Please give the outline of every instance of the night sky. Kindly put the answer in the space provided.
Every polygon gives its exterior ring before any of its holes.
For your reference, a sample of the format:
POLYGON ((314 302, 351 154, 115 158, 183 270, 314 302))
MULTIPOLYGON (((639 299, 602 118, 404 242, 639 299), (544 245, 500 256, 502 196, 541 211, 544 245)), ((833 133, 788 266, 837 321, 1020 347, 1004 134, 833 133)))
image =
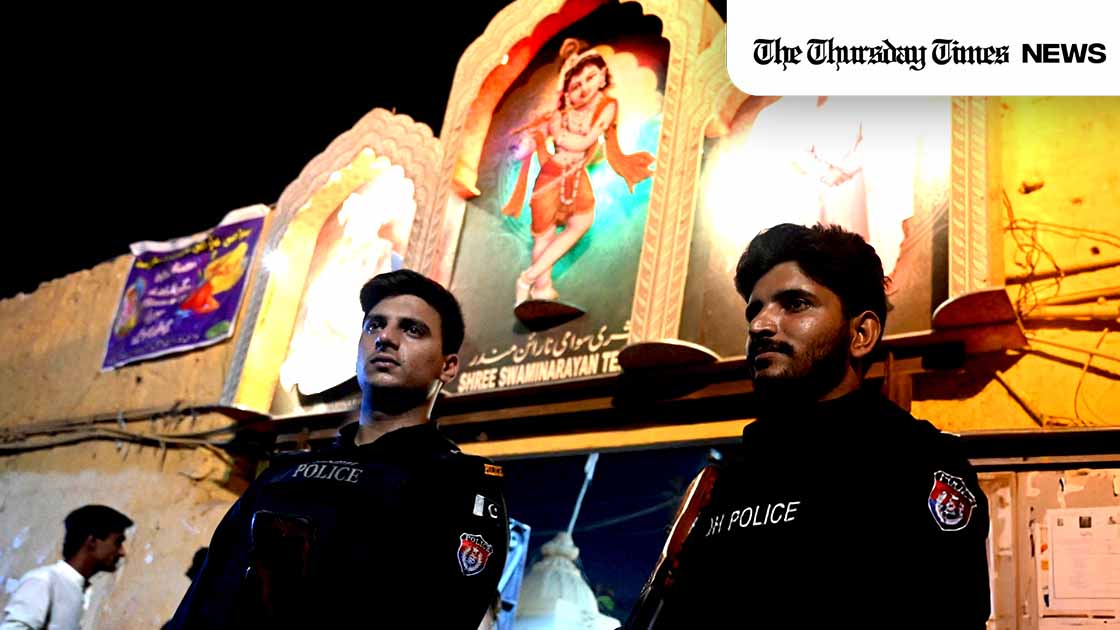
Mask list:
POLYGON ((370 3, 354 8, 304 5, 285 14, 213 15, 109 13, 102 7, 89 14, 29 16, 24 26, 10 21, 10 30, 28 29, 24 42, 5 41, 7 121, 4 137, 9 157, 8 210, 21 216, 10 226, 3 251, 0 298, 34 290, 38 284, 128 253, 131 241, 168 239, 209 229, 228 211, 252 203, 273 203, 304 166, 373 107, 394 108, 439 131, 458 58, 508 0, 475 0, 457 5, 430 2, 370 3))

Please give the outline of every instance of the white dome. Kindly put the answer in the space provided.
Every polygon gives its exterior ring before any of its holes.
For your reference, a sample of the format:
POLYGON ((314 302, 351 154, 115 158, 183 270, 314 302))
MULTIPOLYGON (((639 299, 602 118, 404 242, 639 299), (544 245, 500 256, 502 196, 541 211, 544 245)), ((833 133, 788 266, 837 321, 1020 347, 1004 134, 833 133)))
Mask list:
POLYGON ((605 630, 620 627, 618 620, 599 613, 595 595, 575 564, 580 552, 569 534, 562 532, 542 547, 543 558, 534 564, 522 585, 518 603, 515 630, 551 630, 568 629, 605 630))

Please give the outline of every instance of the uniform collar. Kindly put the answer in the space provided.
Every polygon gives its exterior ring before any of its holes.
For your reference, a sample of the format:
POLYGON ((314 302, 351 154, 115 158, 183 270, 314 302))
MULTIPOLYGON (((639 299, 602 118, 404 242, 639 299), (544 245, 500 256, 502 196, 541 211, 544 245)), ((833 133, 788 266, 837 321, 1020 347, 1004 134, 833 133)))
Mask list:
POLYGON ((851 392, 839 398, 823 401, 804 403, 792 401, 787 404, 773 403, 767 406, 756 422, 745 426, 743 433, 744 439, 765 433, 798 431, 829 432, 836 430, 850 431, 859 426, 867 410, 875 406, 880 396, 873 388, 862 388, 851 392))
POLYGON ((352 422, 340 428, 338 437, 334 443, 334 448, 348 450, 353 449, 362 452, 379 452, 389 450, 407 453, 450 450, 455 453, 459 450, 457 446, 440 433, 435 423, 431 422, 397 429, 383 435, 373 442, 359 446, 354 441, 360 422, 352 422))

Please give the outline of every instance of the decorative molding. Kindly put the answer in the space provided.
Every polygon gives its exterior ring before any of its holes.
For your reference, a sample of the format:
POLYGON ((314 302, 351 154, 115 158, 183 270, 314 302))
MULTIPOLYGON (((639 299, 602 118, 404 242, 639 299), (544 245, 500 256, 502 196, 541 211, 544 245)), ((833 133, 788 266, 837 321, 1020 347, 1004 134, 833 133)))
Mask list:
POLYGON ((406 175, 415 185, 415 198, 418 209, 429 207, 435 197, 441 156, 441 145, 429 126, 414 121, 411 117, 376 107, 369 112, 353 127, 332 141, 328 148, 311 160, 300 173, 299 177, 285 188, 277 204, 280 222, 285 226, 300 208, 325 186, 332 174, 351 164, 363 149, 368 148, 403 168, 406 175))
POLYGON ((274 272, 261 264, 251 292, 224 384, 220 404, 262 411, 268 411, 279 372, 291 336, 318 235, 324 223, 346 196, 369 180, 368 164, 380 155, 401 168, 414 185, 418 216, 431 213, 442 151, 440 143, 428 126, 414 121, 411 117, 381 109, 373 109, 351 129, 339 136, 321 153, 305 166, 298 178, 286 187, 273 214, 263 246, 264 253, 281 251, 289 264, 281 277, 273 278, 274 272))
POLYGON ((951 102, 951 187, 949 217, 949 298, 990 287, 991 282, 992 258, 993 253, 991 245, 993 236, 990 232, 988 187, 989 177, 988 145, 989 129, 989 106, 987 97, 952 97, 951 102))
POLYGON ((663 127, 663 146, 675 139, 671 149, 675 163, 661 174, 663 186, 677 193, 664 205, 659 206, 661 220, 648 222, 643 258, 650 266, 640 268, 631 325, 631 342, 675 338, 679 335, 695 214, 698 203, 704 135, 714 121, 722 121, 724 110, 730 109, 730 117, 746 97, 732 83, 726 69, 726 29, 718 33, 709 46, 697 56, 682 81, 684 88, 675 125, 663 127), (660 242, 653 240, 655 235, 661 237, 660 242))
POLYGON ((658 150, 657 174, 654 178, 635 287, 630 323, 630 343, 674 337, 678 329, 687 268, 687 258, 692 226, 692 199, 697 183, 697 172, 693 172, 693 155, 699 151, 699 141, 687 133, 688 115, 686 100, 698 56, 705 2, 644 2, 647 12, 660 16, 664 24, 662 36, 671 42, 663 103, 661 135, 658 150))

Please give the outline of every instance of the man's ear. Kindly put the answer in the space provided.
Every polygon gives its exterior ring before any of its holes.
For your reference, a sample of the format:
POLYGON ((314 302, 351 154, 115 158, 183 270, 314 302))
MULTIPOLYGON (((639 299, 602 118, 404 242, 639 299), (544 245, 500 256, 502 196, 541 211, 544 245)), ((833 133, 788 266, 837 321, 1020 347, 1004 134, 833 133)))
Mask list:
POLYGON ((442 368, 441 367, 440 379, 445 385, 456 377, 459 370, 459 356, 456 352, 445 356, 442 368))
POLYGON ((872 311, 865 311, 850 320, 850 356, 854 359, 863 360, 873 351, 882 334, 882 325, 877 315, 872 311))

